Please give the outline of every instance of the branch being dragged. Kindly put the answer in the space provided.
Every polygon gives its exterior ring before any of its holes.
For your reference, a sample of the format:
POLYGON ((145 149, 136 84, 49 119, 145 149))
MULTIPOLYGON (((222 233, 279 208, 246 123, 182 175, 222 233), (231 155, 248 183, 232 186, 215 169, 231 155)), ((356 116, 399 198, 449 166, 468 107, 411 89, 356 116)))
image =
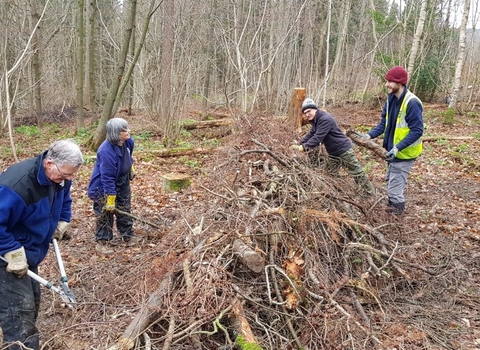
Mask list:
POLYGON ((250 153, 265 153, 269 155, 274 159, 280 164, 286 167, 289 167, 288 163, 281 159, 276 155, 265 145, 256 140, 253 139, 252 142, 264 148, 261 150, 247 150, 240 153, 240 157, 250 153))

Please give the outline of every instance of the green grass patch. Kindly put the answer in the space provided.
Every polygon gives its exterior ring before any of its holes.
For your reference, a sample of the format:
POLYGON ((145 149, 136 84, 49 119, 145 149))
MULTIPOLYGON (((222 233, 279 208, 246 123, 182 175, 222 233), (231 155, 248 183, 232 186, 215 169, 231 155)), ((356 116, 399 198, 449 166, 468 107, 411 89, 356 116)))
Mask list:
POLYGON ((447 108, 445 111, 441 112, 442 123, 445 125, 453 125, 455 121, 455 110, 452 108, 447 108))
POLYGON ((20 126, 15 129, 15 131, 19 134, 20 134, 24 135, 28 137, 39 136, 41 133, 37 126, 20 126))
POLYGON ((178 161, 183 164, 193 169, 194 170, 200 170, 202 163, 201 161, 192 159, 186 156, 183 156, 178 158, 178 161))
POLYGON ((137 135, 132 135, 132 137, 136 140, 145 141, 154 137, 153 133, 149 131, 145 131, 137 135))

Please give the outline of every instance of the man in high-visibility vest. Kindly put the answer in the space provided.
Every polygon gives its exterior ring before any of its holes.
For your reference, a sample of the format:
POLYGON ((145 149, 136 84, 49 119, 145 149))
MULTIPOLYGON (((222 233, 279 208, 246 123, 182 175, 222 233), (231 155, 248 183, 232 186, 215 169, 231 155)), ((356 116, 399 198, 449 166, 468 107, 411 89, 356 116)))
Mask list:
POLYGON ((387 72, 385 85, 388 91, 388 97, 381 114, 381 119, 377 126, 362 136, 370 140, 384 134, 383 146, 387 151, 385 155, 388 166, 386 177, 389 212, 398 215, 404 214, 405 206, 404 190, 408 176, 415 161, 422 154, 423 116, 423 109, 421 100, 407 89, 408 73, 403 67, 395 66, 387 72))

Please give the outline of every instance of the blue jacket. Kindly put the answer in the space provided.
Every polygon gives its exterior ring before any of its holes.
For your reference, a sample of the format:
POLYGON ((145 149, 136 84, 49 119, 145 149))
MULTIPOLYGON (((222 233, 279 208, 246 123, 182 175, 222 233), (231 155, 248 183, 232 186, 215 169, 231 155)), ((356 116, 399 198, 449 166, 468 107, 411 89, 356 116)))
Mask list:
MULTIPOLYGON (((388 99, 383 108, 381 115, 381 119, 378 125, 368 133, 372 139, 384 134, 383 146, 388 152, 394 147, 394 136, 397 117, 403 100, 408 90, 406 86, 404 91, 398 100, 394 94, 389 94, 388 99), (387 131, 385 130, 387 111, 389 118, 387 131)), ((421 102, 416 97, 415 99, 411 99, 407 106, 407 112, 405 116, 406 121, 410 130, 409 134, 399 143, 395 147, 400 151, 411 145, 423 135, 423 108, 421 102)), ((396 158, 392 161, 403 161, 400 159, 396 158)))
POLYGON ((43 260, 48 252, 51 239, 59 221, 69 222, 71 218, 71 205, 72 201, 70 193, 71 181, 66 179, 58 185, 47 178, 42 161, 47 153, 44 153, 34 158, 28 159, 11 166, 0 174, 0 255, 19 248, 23 246, 25 250, 29 267, 35 267, 43 260), (49 189, 54 191, 50 199, 49 189))
POLYGON ((107 195, 116 195, 116 184, 119 179, 129 173, 130 169, 133 164, 133 160, 132 156, 134 147, 134 140, 131 138, 126 140, 122 147, 113 144, 106 139, 100 146, 97 152, 97 157, 88 188, 88 197, 93 200, 96 201, 103 199, 107 195))
POLYGON ((314 118, 311 122, 310 120, 311 127, 310 131, 305 135, 301 142, 305 150, 313 149, 323 143, 328 154, 332 156, 337 156, 345 152, 351 148, 352 144, 348 137, 341 131, 332 115, 319 109, 318 108, 314 118))

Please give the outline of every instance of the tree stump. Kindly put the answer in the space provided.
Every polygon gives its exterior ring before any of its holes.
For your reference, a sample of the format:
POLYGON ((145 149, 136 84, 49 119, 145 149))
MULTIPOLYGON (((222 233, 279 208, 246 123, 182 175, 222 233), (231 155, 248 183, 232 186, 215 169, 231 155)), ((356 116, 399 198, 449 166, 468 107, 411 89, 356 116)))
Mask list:
POLYGON ((170 173, 162 176, 162 191, 165 192, 177 192, 182 189, 184 188, 188 188, 191 184, 191 180, 189 176, 185 174, 175 173, 170 173))
POLYGON ((306 97, 306 88, 296 87, 293 91, 290 102, 288 114, 288 120, 294 127, 297 132, 301 133, 302 123, 302 117, 303 119, 301 108, 302 104, 306 97))

